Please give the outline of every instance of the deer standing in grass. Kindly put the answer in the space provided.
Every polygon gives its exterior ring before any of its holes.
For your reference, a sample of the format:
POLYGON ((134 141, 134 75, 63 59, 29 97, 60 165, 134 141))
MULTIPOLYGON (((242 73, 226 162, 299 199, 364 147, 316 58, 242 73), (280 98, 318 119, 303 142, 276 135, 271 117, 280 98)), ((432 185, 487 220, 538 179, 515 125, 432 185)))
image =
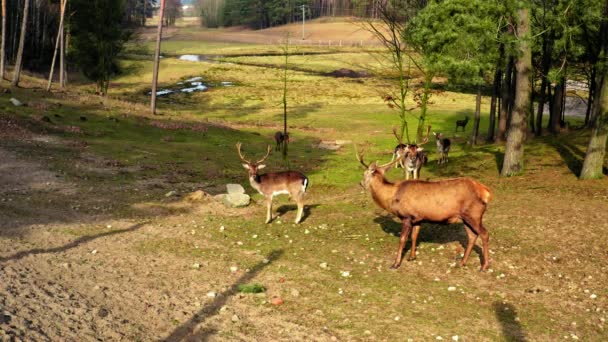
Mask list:
POLYGON ((275 141, 276 143, 275 150, 282 150, 283 144, 287 144, 287 143, 291 142, 289 135, 289 133, 284 133, 280 131, 277 131, 274 136, 275 141))
POLYGON ((456 127, 455 132, 457 131, 459 127, 462 127, 463 132, 464 132, 467 124, 469 120, 469 117, 467 116, 466 115, 464 120, 457 120, 456 123, 456 127))
POLYGON ((447 138, 443 138, 443 136, 441 133, 437 133, 433 132, 434 135, 436 139, 436 143, 438 155, 438 161, 437 159, 438 164, 443 164, 448 162, 448 154, 450 150, 451 145, 451 141, 447 138))
POLYGON ((472 179, 466 178, 456 178, 433 182, 415 180, 392 183, 386 180, 384 176, 386 171, 395 164, 398 159, 381 166, 376 163, 366 164, 363 160, 363 154, 357 152, 357 159, 367 169, 364 173, 362 184, 370 192, 375 203, 402 221, 399 247, 396 258, 391 268, 395 269, 400 266, 404 247, 411 231, 412 239, 412 246, 408 260, 414 260, 416 256, 416 243, 422 221, 454 223, 459 220, 463 220, 468 239, 468 243, 462 259, 460 265, 465 265, 475 244, 477 237, 481 237, 483 245, 483 259, 481 265, 481 271, 487 270, 489 263, 489 233, 482 223, 482 219, 491 196, 490 190, 482 184, 472 179))
POLYGON ((402 141, 402 137, 397 134, 396 128, 393 128, 393 132, 399 144, 395 147, 392 160, 392 161, 397 160, 399 161, 395 164, 395 168, 399 166, 403 168, 407 180, 409 180, 410 176, 414 179, 418 179, 421 168, 427 163, 428 159, 425 151, 424 153, 422 145, 427 144, 431 126, 428 127, 426 136, 420 144, 404 144, 402 141))
POLYGON ((236 146, 238 154, 242 162, 243 167, 248 170, 250 185, 261 194, 265 197, 267 208, 267 214, 266 223, 272 222, 272 201, 274 196, 282 194, 287 194, 297 203, 297 214, 295 223, 299 223, 302 218, 304 204, 303 199, 308 186, 308 178, 302 173, 294 171, 271 172, 264 174, 258 174, 258 170, 263 169, 266 165, 262 164, 268 157, 272 149, 269 144, 267 154, 261 159, 254 163, 245 159, 242 154, 240 141, 236 146))

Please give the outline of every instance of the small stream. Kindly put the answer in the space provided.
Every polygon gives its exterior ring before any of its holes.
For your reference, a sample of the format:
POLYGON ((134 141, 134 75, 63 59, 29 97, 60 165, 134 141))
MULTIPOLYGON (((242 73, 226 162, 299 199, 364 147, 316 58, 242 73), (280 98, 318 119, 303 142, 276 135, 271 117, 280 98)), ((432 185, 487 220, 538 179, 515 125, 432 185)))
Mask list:
MULTIPOLYGON (((197 76, 176 83, 175 87, 161 89, 156 92, 156 96, 164 96, 169 95, 175 93, 185 93, 202 92, 206 91, 211 87, 231 87, 235 85, 232 82, 224 81, 215 84, 207 83, 203 83, 203 77, 197 76)), ((146 94, 151 95, 151 90, 146 94)))

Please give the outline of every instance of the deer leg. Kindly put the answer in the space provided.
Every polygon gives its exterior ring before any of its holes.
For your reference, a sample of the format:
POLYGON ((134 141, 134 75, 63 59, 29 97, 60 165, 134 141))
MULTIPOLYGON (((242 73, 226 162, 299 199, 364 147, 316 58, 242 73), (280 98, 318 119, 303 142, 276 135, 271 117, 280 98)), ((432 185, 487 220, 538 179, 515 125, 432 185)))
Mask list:
POLYGON ((397 255, 395 261, 391 267, 391 269, 395 269, 397 268, 401 265, 402 253, 409 235, 412 227, 411 222, 409 218, 405 218, 403 219, 402 220, 402 231, 401 231, 399 247, 397 255))
POLYGON ((420 232, 420 225, 414 225, 413 228, 411 236, 411 246, 410 255, 408 259, 406 260, 411 261, 412 261, 416 259, 416 244, 419 232, 420 232))
POLYGON ((267 206, 267 213, 266 224, 270 223, 272 219, 272 212, 271 214, 272 208, 272 197, 268 198, 267 198, 266 202, 267 206))
MULTIPOLYGON (((473 220, 469 218, 463 218, 467 226, 471 228, 477 236, 481 237, 483 246, 482 247, 482 259, 480 271, 486 271, 489 266, 489 236, 488 232, 482 224, 480 219, 476 222, 478 220, 473 220)), ((473 243, 469 242, 469 245, 472 250, 475 240, 473 243)), ((465 250, 465 256, 469 257, 468 256, 465 250)), ((466 262, 465 257, 462 261, 466 262)), ((468 252, 470 253, 470 249, 468 252)))
POLYGON ((418 179, 419 170, 420 169, 416 168, 413 171, 413 179, 416 180, 418 179))
POLYGON ((466 222, 465 225, 465 230, 467 234, 468 240, 468 244, 465 251, 462 259, 460 263, 460 267, 465 266, 465 265, 474 246, 477 238, 478 237, 476 233, 472 231, 468 224, 466 222))
POLYGON ((483 246, 483 261, 480 270, 481 271, 483 272, 487 270, 489 266, 489 234, 487 230, 484 226, 480 224, 480 228, 479 235, 481 237, 483 246))
POLYGON ((301 195, 298 195, 295 200, 296 200, 297 205, 298 209, 297 210, 297 214, 295 222, 296 224, 300 223, 302 217, 304 204, 303 205, 303 200, 301 195))

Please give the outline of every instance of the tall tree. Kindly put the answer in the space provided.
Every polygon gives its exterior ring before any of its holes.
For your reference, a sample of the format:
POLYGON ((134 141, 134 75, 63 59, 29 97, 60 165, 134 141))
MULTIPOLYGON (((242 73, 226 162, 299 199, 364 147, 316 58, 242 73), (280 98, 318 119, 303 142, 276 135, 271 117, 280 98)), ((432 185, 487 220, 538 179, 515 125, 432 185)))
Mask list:
POLYGON ((532 68, 530 37, 530 27, 529 8, 524 4, 517 12, 517 23, 516 30, 518 54, 515 65, 516 71, 516 89, 514 105, 508 132, 504 159, 501 174, 503 176, 511 176, 523 172, 524 164, 524 144, 526 137, 526 128, 528 113, 530 109, 531 81, 530 83, 532 68))
POLYGON ((62 0, 63 3, 61 7, 60 20, 58 33, 58 37, 57 38, 52 61, 47 86, 47 91, 50 91, 52 83, 54 72, 55 63, 58 49, 59 49, 60 38, 59 35, 62 35, 64 30, 64 19, 67 0, 62 0))
POLYGON ((158 23, 157 32, 156 48, 155 49, 154 64, 152 85, 151 96, 151 112, 154 116, 156 113, 156 103, 158 76, 159 71, 160 55, 161 42, 162 36, 163 20, 165 8, 165 0, 160 0, 160 7, 158 23))
POLYGON ((26 38, 26 34, 28 17, 29 6, 30 0, 25 0, 24 3, 23 15, 21 29, 19 44, 17 55, 17 59, 15 65, 12 83, 12 86, 18 86, 19 83, 21 70, 23 62, 23 52, 26 38))
MULTIPOLYGON (((409 90, 411 66, 412 60, 405 43, 402 38, 406 26, 415 15, 420 8, 419 4, 414 0, 388 0, 375 3, 375 10, 378 15, 378 20, 370 20, 366 22, 366 27, 380 42, 386 50, 386 60, 389 65, 390 72, 397 80, 397 85, 395 90, 391 90, 385 97, 385 99, 391 107, 395 107, 399 110, 400 126, 400 136, 406 138, 406 142, 411 143, 406 115, 411 111, 406 106, 406 101, 409 90)), ((417 135, 414 141, 418 139, 417 135)))
POLYGON ((129 32, 121 25, 124 14, 124 0, 71 0, 71 7, 74 14, 70 20, 71 42, 71 55, 84 75, 89 79, 95 82, 97 92, 102 95, 106 95, 111 77, 120 73, 120 68, 118 64, 118 56, 129 36, 129 32))
POLYGON ((2 33, 0 45, 0 79, 4 79, 6 70, 6 36, 7 20, 6 15, 7 17, 6 0, 2 0, 2 33))
POLYGON ((496 5, 482 0, 447 0, 439 2, 432 2, 417 14, 408 28, 409 41, 414 45, 422 47, 420 51, 425 65, 431 70, 445 74, 452 83, 468 85, 477 88, 475 117, 471 139, 471 144, 476 145, 479 129, 482 89, 485 84, 484 74, 494 68, 498 55, 498 48, 496 42, 496 35, 501 21, 499 12, 496 5))
POLYGON ((591 135, 580 176, 580 179, 595 179, 603 177, 603 166, 606 153, 606 146, 608 139, 608 0, 604 1, 603 17, 600 32, 601 52, 597 66, 597 83, 601 85, 597 103, 595 107, 596 112, 593 118, 591 135))

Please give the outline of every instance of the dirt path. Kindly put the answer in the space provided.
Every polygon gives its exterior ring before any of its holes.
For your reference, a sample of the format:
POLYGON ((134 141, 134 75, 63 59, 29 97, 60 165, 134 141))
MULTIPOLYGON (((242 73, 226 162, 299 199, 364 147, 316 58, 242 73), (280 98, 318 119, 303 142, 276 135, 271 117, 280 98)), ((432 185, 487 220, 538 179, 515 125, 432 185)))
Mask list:
MULTIPOLYGON (((289 340, 294 338, 302 340, 329 340, 330 334, 320 329, 306 328, 262 304, 270 299, 266 296, 245 296, 235 291, 238 284, 260 278, 268 282, 276 282, 273 275, 265 270, 277 255, 260 255, 243 252, 242 258, 252 267, 229 273, 230 260, 209 258, 201 262, 200 269, 191 265, 201 257, 182 256, 160 252, 146 253, 146 246, 168 238, 176 244, 187 244, 197 225, 181 225, 200 219, 205 210, 194 211, 188 215, 153 217, 149 220, 117 219, 107 215, 89 216, 70 210, 70 204, 77 200, 78 185, 66 181, 37 162, 0 148, 0 212, 4 218, 0 225, 0 340, 13 341, 157 340, 289 340), (60 195, 63 201, 32 201, 33 197, 54 199, 60 195)), ((223 256, 224 247, 210 244, 199 247, 206 252, 223 256)))

